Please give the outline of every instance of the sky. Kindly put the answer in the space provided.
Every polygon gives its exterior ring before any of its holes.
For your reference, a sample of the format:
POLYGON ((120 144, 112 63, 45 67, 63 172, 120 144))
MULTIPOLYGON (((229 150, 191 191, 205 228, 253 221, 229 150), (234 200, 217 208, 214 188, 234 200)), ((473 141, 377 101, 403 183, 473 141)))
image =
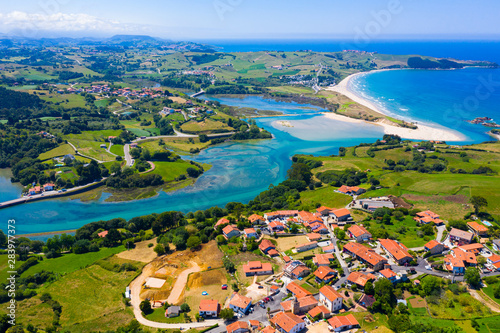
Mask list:
POLYGON ((151 0, 144 1, 130 0, 33 0, 11 1, 2 0, 0 11, 0 33, 36 38, 45 37, 108 37, 118 34, 141 34, 176 40, 243 39, 255 38, 260 39, 342 38, 353 39, 491 39, 500 40, 500 1, 494 0, 322 0, 151 0))

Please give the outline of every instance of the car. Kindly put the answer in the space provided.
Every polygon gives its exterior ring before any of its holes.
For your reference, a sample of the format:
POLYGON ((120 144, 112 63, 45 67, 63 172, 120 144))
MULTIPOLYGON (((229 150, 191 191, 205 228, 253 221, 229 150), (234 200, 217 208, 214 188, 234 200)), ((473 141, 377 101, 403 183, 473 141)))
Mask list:
POLYGON ((265 304, 261 302, 260 301, 259 306, 264 309, 265 308, 265 304))
POLYGON ((263 289, 264 288, 261 284, 260 286, 259 284, 258 289, 263 289))

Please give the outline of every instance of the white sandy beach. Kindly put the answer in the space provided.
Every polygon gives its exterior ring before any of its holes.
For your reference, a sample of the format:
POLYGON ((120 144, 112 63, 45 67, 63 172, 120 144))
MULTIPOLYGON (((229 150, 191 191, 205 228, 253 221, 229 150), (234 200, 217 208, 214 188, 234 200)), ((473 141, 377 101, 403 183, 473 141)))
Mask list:
MULTIPOLYGON (((367 122, 375 125, 382 126, 385 134, 394 134, 406 139, 423 140, 456 141, 462 141, 466 140, 466 136, 457 131, 455 131, 443 128, 434 127, 427 125, 417 124, 418 128, 414 129, 405 128, 394 125, 388 120, 382 120, 377 122, 367 122)), ((355 94, 348 89, 349 81, 356 76, 367 74, 367 72, 363 72, 350 75, 339 83, 339 84, 333 87, 326 88, 326 90, 337 92, 349 98, 353 101, 379 113, 386 115, 382 110, 369 101, 355 94)), ((359 120, 333 113, 324 113, 325 117, 342 121, 366 122, 363 120, 359 120)))

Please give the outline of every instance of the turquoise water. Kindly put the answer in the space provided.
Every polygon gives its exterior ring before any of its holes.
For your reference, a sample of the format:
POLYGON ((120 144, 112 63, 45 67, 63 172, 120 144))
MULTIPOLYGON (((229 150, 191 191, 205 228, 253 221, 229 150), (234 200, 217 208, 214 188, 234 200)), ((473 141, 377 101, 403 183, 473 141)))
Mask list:
POLYGON ((349 89, 353 92, 370 100, 388 113, 409 120, 437 125, 459 131, 468 137, 466 143, 471 143, 492 140, 490 136, 485 133, 491 129, 480 125, 470 124, 465 121, 486 116, 500 122, 500 69, 466 68, 467 69, 444 71, 414 70, 397 70, 377 72, 358 76, 351 80, 349 89))
MULTIPOLYGON (((209 98, 228 105, 243 106, 279 111, 290 116, 262 118, 256 119, 258 125, 268 130, 274 135, 274 139, 240 143, 226 143, 205 150, 191 158, 198 162, 209 163, 213 165, 193 186, 171 193, 161 193, 153 198, 123 203, 104 203, 105 196, 98 201, 83 203, 78 200, 60 199, 42 201, 0 210, 1 221, 11 217, 17 220, 17 233, 30 233, 74 229, 90 222, 120 217, 127 219, 140 215, 171 210, 177 210, 185 212, 208 208, 216 205, 221 207, 231 201, 248 202, 271 184, 277 184, 285 179, 286 173, 291 164, 291 156, 297 153, 328 155, 337 153, 340 146, 349 146, 364 142, 373 142, 383 135, 381 128, 376 125, 344 123, 322 117, 318 112, 325 111, 315 106, 273 101, 254 96, 239 99, 233 98, 209 98), (284 127, 280 122, 289 122, 284 127)), ((492 76, 494 80, 500 81, 498 70, 480 69, 467 69, 457 71, 391 71, 368 74, 354 81, 351 88, 371 99, 392 114, 420 121, 430 122, 462 131, 468 136, 467 143, 481 142, 491 139, 484 133, 488 130, 479 125, 471 125, 462 120, 481 116, 499 117, 500 96, 494 88, 489 97, 481 100, 477 108, 468 109, 466 113, 446 111, 474 94, 481 77, 488 78, 492 76)), ((1 184, 9 189, 1 192, 5 198, 20 192, 0 175, 1 184)))

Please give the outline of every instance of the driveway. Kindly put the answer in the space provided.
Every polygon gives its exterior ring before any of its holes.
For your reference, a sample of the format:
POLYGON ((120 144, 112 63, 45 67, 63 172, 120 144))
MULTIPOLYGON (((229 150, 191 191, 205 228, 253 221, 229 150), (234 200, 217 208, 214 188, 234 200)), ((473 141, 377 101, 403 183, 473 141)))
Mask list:
POLYGON ((179 300, 186 285, 189 275, 190 274, 192 273, 201 271, 201 269, 195 262, 191 262, 192 266, 192 267, 181 272, 177 278, 177 279, 167 300, 168 304, 177 304, 179 300))

